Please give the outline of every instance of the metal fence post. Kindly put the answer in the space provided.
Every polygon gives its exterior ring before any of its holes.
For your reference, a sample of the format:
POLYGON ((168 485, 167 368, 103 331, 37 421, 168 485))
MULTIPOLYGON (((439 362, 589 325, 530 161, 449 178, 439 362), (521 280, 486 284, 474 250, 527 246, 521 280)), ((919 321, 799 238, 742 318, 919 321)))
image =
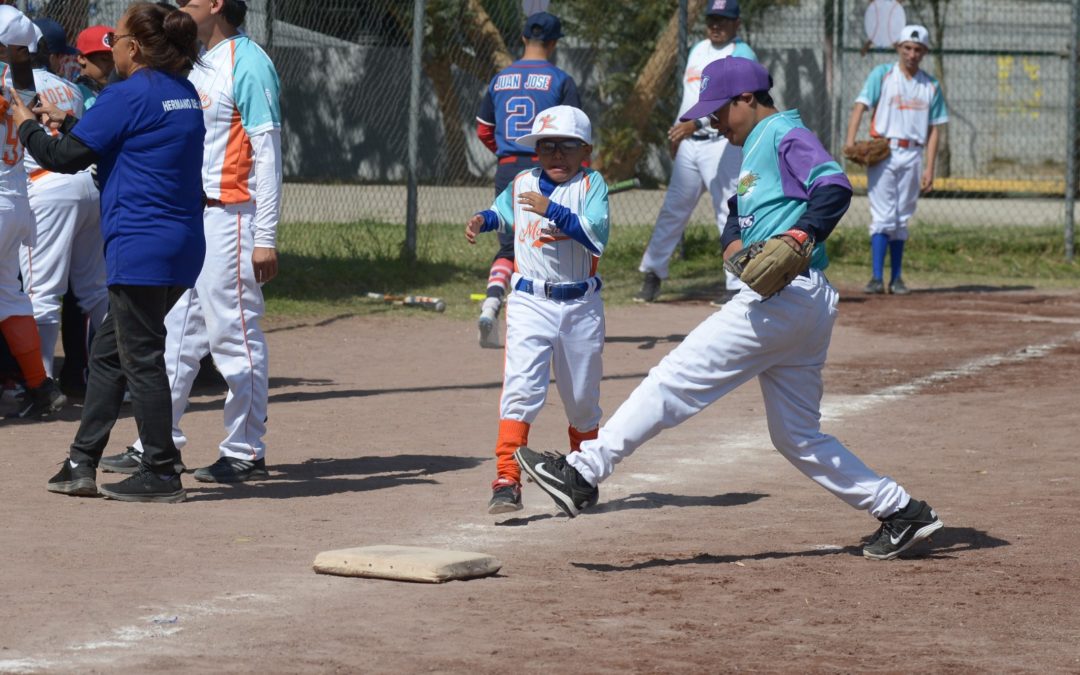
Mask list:
POLYGON ((268 51, 272 50, 273 46, 275 10, 275 0, 267 0, 266 7, 266 20, 265 24, 266 36, 266 47, 268 51))
POLYGON ((417 246, 418 188, 418 147, 420 104, 420 81, 422 74, 421 64, 426 0, 414 0, 412 38, 411 69, 407 146, 407 168, 408 178, 406 208, 406 234, 402 256, 411 260, 416 258, 417 246))
POLYGON ((1066 260, 1070 261, 1074 260, 1076 187, 1077 181, 1077 132, 1078 110, 1077 83, 1080 55, 1080 0, 1072 0, 1072 24, 1073 28, 1069 53, 1067 107, 1065 199, 1065 230, 1064 235, 1066 260))

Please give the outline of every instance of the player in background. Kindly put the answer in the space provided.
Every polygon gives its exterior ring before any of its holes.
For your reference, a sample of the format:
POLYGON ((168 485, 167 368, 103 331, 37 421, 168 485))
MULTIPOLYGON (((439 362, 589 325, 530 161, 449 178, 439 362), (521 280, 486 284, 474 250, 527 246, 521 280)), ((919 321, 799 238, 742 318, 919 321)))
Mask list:
POLYGON ((870 123, 870 136, 890 139, 890 156, 867 169, 871 222, 869 228, 871 239, 872 277, 864 291, 869 294, 885 293, 884 263, 887 252, 890 259, 889 293, 901 295, 910 292, 901 277, 905 243, 909 237, 908 224, 914 214, 919 194, 932 191, 941 126, 948 122, 948 114, 940 83, 919 67, 929 48, 929 34, 925 26, 909 25, 903 28, 896 49, 900 59, 895 63, 879 65, 871 71, 853 106, 847 130, 845 150, 854 144, 863 113, 870 108, 874 110, 870 123))
POLYGON ((531 134, 518 138, 519 145, 536 150, 541 167, 520 172, 489 209, 470 218, 464 234, 471 244, 480 231, 510 232, 516 245, 516 264, 508 306, 504 375, 496 453, 498 473, 488 507, 490 515, 521 510, 520 468, 512 455, 519 446, 527 444, 530 427, 545 403, 552 368, 569 422, 569 447, 574 452, 584 440, 595 438, 602 413, 599 403, 605 324, 597 265, 609 238, 607 186, 600 174, 583 166, 591 152, 591 125, 585 113, 572 106, 555 106, 536 115, 531 134))
POLYGON ((111 49, 106 43, 106 37, 113 28, 103 25, 97 25, 86 28, 79 33, 76 40, 77 60, 81 72, 75 82, 83 95, 85 108, 90 109, 102 89, 107 85, 114 70, 114 63, 111 49))
MULTIPOLYGON (((264 441, 268 399, 268 358, 266 341, 260 325, 265 309, 261 285, 276 277, 278 260, 275 248, 282 185, 280 83, 275 68, 266 53, 241 30, 248 9, 244 0, 190 0, 180 9, 194 18, 205 50, 189 77, 203 100, 206 134, 203 161, 203 187, 207 200, 203 218, 207 247, 204 265, 194 288, 184 294, 167 316, 166 360, 173 406, 173 441, 179 449, 187 443, 179 424, 202 358, 209 352, 228 387, 224 410, 226 436, 219 446, 219 459, 210 466, 197 469, 193 475, 197 481, 227 483, 267 479, 264 441)), ((124 453, 101 460, 105 471, 134 472, 141 450, 138 441, 124 453)))
MULTIPOLYGON (((913 498, 893 479, 876 474, 835 438, 820 432, 821 376, 837 312, 838 294, 822 273, 828 262, 824 245, 815 246, 809 268, 767 301, 745 284, 738 294, 688 335, 649 374, 600 430, 597 439, 582 443, 580 452, 565 456, 537 453, 524 446, 515 453, 523 468, 570 517, 597 500, 597 485, 613 473, 615 465, 663 430, 681 424, 745 382, 757 378, 762 391, 770 436, 775 448, 800 471, 852 507, 865 510, 882 522, 863 552, 868 559, 892 559, 943 526, 928 504, 913 498)), ((824 242, 849 206, 852 192, 847 177, 813 134, 803 125, 797 110, 778 112, 769 93, 773 80, 763 65, 738 57, 719 60, 705 67, 700 101, 680 119, 710 118, 714 127, 743 150, 738 193, 733 198, 722 241, 726 258, 747 245, 779 236, 787 240, 824 242)))
POLYGON ((7 93, 14 85, 27 103, 33 98, 32 79, 29 66, 29 48, 36 50, 38 37, 32 22, 14 7, 0 4, 0 48, 3 64, 0 76, 4 89, 0 102, 0 138, 4 139, 0 152, 0 330, 23 375, 27 391, 16 412, 10 417, 29 419, 42 417, 62 408, 66 400, 55 383, 45 371, 33 305, 19 283, 19 246, 34 244, 35 225, 27 194, 27 176, 23 161, 24 150, 18 138, 9 110, 11 103, 7 93), (18 75, 12 75, 13 63, 18 64, 18 75), (21 81, 24 72, 30 81, 21 81))
MULTIPOLYGON (((674 162, 670 181, 648 245, 643 256, 639 269, 644 275, 642 287, 634 299, 639 302, 652 303, 659 297, 662 281, 669 276, 669 264, 693 211, 703 193, 709 191, 717 220, 717 225, 721 233, 727 220, 727 202, 735 190, 742 153, 740 148, 733 146, 710 126, 706 118, 676 121, 668 133, 674 162)), ((710 63, 719 59, 734 56, 757 60, 754 51, 736 35, 740 22, 740 8, 737 0, 708 0, 705 19, 708 38, 699 42, 690 50, 682 83, 682 96, 678 118, 697 103, 699 92, 703 85, 702 71, 710 63)), ((741 286, 736 277, 725 271, 726 292, 713 302, 714 306, 722 305, 741 286)))
MULTIPOLYGON (((498 73, 488 86, 477 117, 477 136, 499 158, 495 179, 495 195, 499 195, 519 172, 537 166, 538 160, 532 149, 519 143, 518 139, 530 133, 537 112, 560 104, 581 108, 575 81, 551 62, 559 39, 563 36, 560 19, 544 11, 530 15, 525 21, 522 37, 524 52, 523 57, 498 73)), ((501 348, 498 327, 498 316, 514 270, 514 241, 511 233, 500 233, 498 251, 491 266, 486 294, 478 324, 480 346, 487 348, 501 348)))
MULTIPOLYGON (((29 182, 28 190, 29 202, 36 221, 35 245, 20 247, 20 264, 24 287, 33 304, 46 374, 55 379, 54 359, 61 321, 61 299, 70 286, 78 298, 81 314, 88 317, 90 334, 101 325, 108 307, 103 239, 100 228, 100 196, 88 169, 75 174, 54 173, 41 168, 32 156, 27 155, 24 160, 29 182)), ((80 119, 84 113, 82 95, 73 84, 52 73, 49 69, 60 64, 55 54, 66 49, 64 30, 57 22, 39 18, 36 22, 43 35, 33 60, 35 87, 43 107, 57 112, 60 120, 66 113, 80 119)))

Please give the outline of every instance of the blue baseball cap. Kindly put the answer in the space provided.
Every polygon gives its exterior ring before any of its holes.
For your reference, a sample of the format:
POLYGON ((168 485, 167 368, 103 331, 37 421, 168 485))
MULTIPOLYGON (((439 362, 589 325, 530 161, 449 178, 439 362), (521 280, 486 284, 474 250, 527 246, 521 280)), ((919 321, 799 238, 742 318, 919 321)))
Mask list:
POLYGON ((707 0, 706 16, 716 16, 734 19, 738 19, 740 15, 740 10, 738 0, 707 0))
POLYGON ((556 40, 564 36, 561 29, 561 22, 559 18, 547 12, 539 12, 531 15, 526 19, 522 34, 524 38, 529 39, 547 41, 551 41, 556 40))
POLYGON ((769 90, 772 86, 772 79, 765 67, 755 61, 739 57, 727 57, 712 62, 703 69, 698 103, 689 109, 679 120, 686 121, 702 118, 718 110, 735 98, 742 94, 769 90))
POLYGON ((47 18, 34 19, 34 23, 40 29, 45 40, 48 49, 51 54, 68 55, 73 55, 79 52, 68 44, 65 30, 59 23, 54 20, 47 18))

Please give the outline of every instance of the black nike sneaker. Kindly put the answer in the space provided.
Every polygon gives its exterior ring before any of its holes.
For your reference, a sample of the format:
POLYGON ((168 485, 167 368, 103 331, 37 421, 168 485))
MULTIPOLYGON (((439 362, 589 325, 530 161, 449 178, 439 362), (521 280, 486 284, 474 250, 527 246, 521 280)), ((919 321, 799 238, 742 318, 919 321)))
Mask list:
POLYGON ((576 469, 567 462, 565 456, 557 453, 537 453, 525 446, 520 446, 515 453, 515 457, 522 469, 546 492, 553 498, 557 506, 569 517, 575 517, 581 510, 597 504, 599 492, 597 487, 589 484, 576 469))
POLYGON ((926 502, 911 499, 906 507, 889 517, 881 520, 881 526, 862 550, 865 558, 877 560, 890 560, 897 557, 917 543, 928 538, 931 534, 945 526, 934 511, 926 502))

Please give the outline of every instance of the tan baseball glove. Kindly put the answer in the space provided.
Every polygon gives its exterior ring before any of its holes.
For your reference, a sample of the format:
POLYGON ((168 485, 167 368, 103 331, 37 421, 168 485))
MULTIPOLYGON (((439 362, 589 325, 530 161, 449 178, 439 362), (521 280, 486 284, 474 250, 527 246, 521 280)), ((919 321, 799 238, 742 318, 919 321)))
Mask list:
POLYGON ((814 239, 809 233, 793 229, 764 241, 756 242, 732 255, 724 264, 725 268, 766 299, 777 293, 784 288, 797 276, 809 268, 814 239))
POLYGON ((845 149, 844 155, 848 160, 863 166, 871 166, 887 158, 891 152, 888 139, 882 138, 874 138, 864 141, 858 141, 848 148, 845 149))

